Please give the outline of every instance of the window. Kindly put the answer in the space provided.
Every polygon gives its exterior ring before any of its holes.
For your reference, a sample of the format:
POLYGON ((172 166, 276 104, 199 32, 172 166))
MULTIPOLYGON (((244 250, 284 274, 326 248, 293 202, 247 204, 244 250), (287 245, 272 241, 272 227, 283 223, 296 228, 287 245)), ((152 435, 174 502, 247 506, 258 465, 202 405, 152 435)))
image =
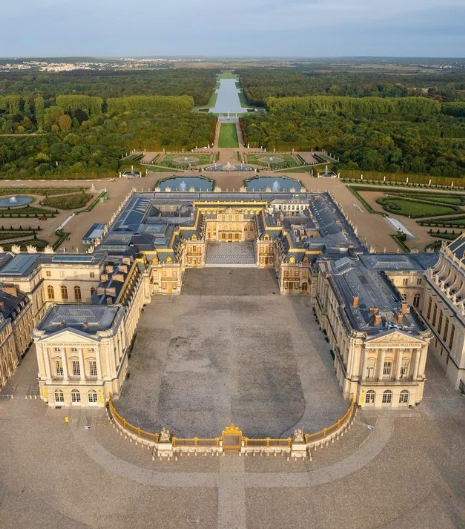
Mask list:
POLYGON ((384 362, 383 369, 383 376, 388 377, 391 375, 392 363, 392 362, 388 361, 390 362, 384 362))
POLYGON ((97 364, 95 360, 89 360, 89 372, 91 377, 97 377, 97 364))
POLYGON ((400 375, 401 378, 405 378, 408 376, 409 370, 409 362, 403 362, 401 366, 400 375))
POLYGON ((59 273, 59 277, 62 278, 64 277, 64 271, 60 270, 59 273))
POLYGON ((370 379, 374 378, 374 372, 375 368, 374 365, 368 365, 367 370, 367 378, 371 378, 370 379))
POLYGON ((443 317, 443 312, 441 309, 440 313, 438 325, 438 331, 439 335, 441 333, 443 317))
POLYGON ((387 390, 383 392, 382 403, 385 404, 391 404, 392 400, 392 392, 389 390, 387 390))
POLYGON ((63 367, 62 360, 60 359, 56 359, 55 362, 55 372, 57 377, 62 377, 64 373, 63 372, 63 367))
POLYGON ((429 320, 431 315, 432 302, 432 298, 430 298, 429 301, 427 317, 429 320))
POLYGON ((96 291, 95 287, 91 287, 90 291, 91 295, 92 296, 95 292, 96 291))
POLYGON ((68 294, 67 287, 65 286, 61 286, 61 296, 63 300, 68 300, 68 294))
POLYGON ((365 399, 366 404, 374 404, 375 402, 375 395, 376 397, 375 391, 371 390, 368 390, 366 396, 366 401, 365 399))
POLYGON ((417 278, 417 285, 421 285, 422 283, 422 278, 417 278))
POLYGON ((55 390, 54 395, 56 404, 57 403, 64 403, 64 395, 62 390, 55 390))
POLYGON ((72 403, 79 403, 81 402, 81 398, 79 390, 75 389, 74 388, 71 392, 71 397, 72 403))
POLYGON ((435 302, 433 315, 433 319, 432 324, 434 328, 436 324, 437 309, 437 305, 435 302))
POLYGON ((78 360, 73 360, 72 362, 72 366, 73 376, 80 376, 80 364, 78 360))
POLYGON ((75 301, 81 301, 82 299, 81 292, 81 288, 79 286, 75 286, 74 289, 74 293, 75 301))
POLYGON ((447 341, 447 337, 449 325, 449 321, 446 315, 445 327, 444 330, 443 338, 445 342, 447 341))
POLYGON ((88 395, 88 400, 89 404, 93 404, 97 403, 97 394, 95 390, 89 390, 88 395))
POLYGON ((409 400, 409 392, 406 390, 402 390, 399 397, 399 403, 404 404, 408 404, 409 400))
POLYGON ((95 278, 95 272, 90 272, 90 278, 95 278))
POLYGON ((420 294, 416 293, 414 297, 413 304, 414 307, 417 308, 419 307, 420 298, 420 294))
POLYGON ((449 344, 449 349, 453 348, 452 347, 455 333, 455 325, 452 325, 451 334, 450 333, 449 344))
POLYGON ((52 271, 48 270, 46 272, 46 277, 51 277, 51 272, 52 271))
POLYGON ((408 284, 408 278, 404 278, 406 279, 403 279, 403 286, 407 286, 408 284))
POLYGON ((49 300, 53 300, 55 299, 54 294, 54 290, 53 286, 49 285, 47 288, 47 292, 48 298, 49 300))

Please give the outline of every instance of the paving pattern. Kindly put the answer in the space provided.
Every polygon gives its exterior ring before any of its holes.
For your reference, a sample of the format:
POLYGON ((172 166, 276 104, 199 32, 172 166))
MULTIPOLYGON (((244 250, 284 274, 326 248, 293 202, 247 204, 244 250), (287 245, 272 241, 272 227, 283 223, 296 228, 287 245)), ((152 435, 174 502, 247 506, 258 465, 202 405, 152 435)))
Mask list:
POLYGON ((334 374, 329 346, 315 321, 308 299, 302 296, 279 296, 273 270, 209 268, 187 270, 182 295, 168 298, 164 296, 153 297, 151 305, 147 305, 138 326, 138 333, 130 363, 130 378, 125 384, 116 408, 128 421, 151 431, 159 431, 164 425, 180 437, 216 437, 231 421, 241 427, 246 435, 253 437, 279 437, 289 435, 295 427, 301 426, 307 431, 315 431, 331 424, 344 414, 348 403, 342 399, 334 374))
POLYGON ((247 266, 251 267, 255 266, 255 259, 254 242, 208 242, 206 250, 206 267, 213 266, 247 266))

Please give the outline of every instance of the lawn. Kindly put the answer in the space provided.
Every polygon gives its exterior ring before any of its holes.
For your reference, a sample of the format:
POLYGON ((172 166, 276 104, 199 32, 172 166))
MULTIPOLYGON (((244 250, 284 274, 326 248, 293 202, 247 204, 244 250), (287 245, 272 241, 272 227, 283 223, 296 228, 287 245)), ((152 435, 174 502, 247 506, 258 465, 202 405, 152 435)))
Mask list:
POLYGON ((236 124, 226 123, 222 123, 221 126, 219 139, 218 146, 220 148, 238 148, 238 138, 237 133, 236 124))
POLYGON ((237 75, 231 72, 224 72, 218 75, 219 80, 220 79, 236 79, 237 77, 237 75))
POLYGON ((401 215, 413 218, 431 217, 456 213, 461 210, 458 207, 433 204, 407 199, 388 196, 387 197, 379 198, 376 202, 382 206, 384 210, 390 213, 401 215))
POLYGON ((0 234, 0 241, 19 238, 24 237, 32 237, 35 233, 31 230, 24 230, 22 231, 1 231, 0 234))
POLYGON ((173 153, 171 154, 167 154, 159 164, 160 166, 178 168, 189 168, 189 166, 194 166, 210 164, 211 162, 211 154, 207 153, 199 153, 201 154, 193 153, 173 153), (182 160, 183 157, 187 157, 188 161, 182 160), (192 157, 194 161, 189 161, 192 157))
POLYGON ((71 194, 60 196, 47 197, 43 202, 44 205, 47 206, 65 210, 78 209, 84 207, 89 201, 92 197, 92 195, 85 193, 80 193, 76 194, 71 194))
POLYGON ((7 195, 20 195, 20 194, 45 196, 50 195, 56 195, 81 192, 88 189, 88 187, 5 187, 0 189, 0 195, 4 196, 7 195))
POLYGON ((341 179, 346 180, 353 180, 361 183, 373 181, 382 184, 385 177, 387 186, 391 182, 401 184, 405 184, 408 178, 409 184, 418 184, 427 187, 430 180, 432 185, 449 187, 453 181, 456 187, 463 187, 465 182, 459 178, 438 177, 418 174, 400 173, 391 173, 371 171, 359 169, 353 170, 341 168, 341 179), (361 174, 363 174, 363 180, 361 180, 361 174))
POLYGON ((262 166, 266 167, 270 166, 271 169, 283 169, 295 167, 298 165, 295 159, 291 154, 285 153, 268 153, 264 152, 262 153, 254 154, 250 154, 246 155, 246 159, 249 164, 262 166), (272 161, 267 161, 264 159, 272 157, 276 160, 272 161))

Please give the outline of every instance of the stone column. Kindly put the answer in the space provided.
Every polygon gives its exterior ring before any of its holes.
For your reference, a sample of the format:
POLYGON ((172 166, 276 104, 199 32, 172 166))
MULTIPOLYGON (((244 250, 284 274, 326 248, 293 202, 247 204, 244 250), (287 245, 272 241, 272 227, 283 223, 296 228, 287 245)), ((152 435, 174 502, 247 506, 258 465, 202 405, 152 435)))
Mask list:
POLYGON ((61 354, 63 369, 63 380, 66 381, 64 380, 68 381, 69 380, 68 367, 67 360, 66 351, 64 348, 61 350, 61 354))
POLYGON ((402 350, 398 350, 397 353, 396 375, 395 379, 398 380, 400 380, 401 376, 401 371, 402 359, 403 355, 402 350))
POLYGON ((364 380, 366 378, 365 369, 366 371, 367 350, 362 348, 360 355, 361 355, 361 363, 360 380, 364 380))
POLYGON ((379 361, 378 370, 378 380, 382 380, 383 378, 383 372, 385 356, 385 351, 386 350, 382 349, 381 350, 378 354, 378 363, 379 361))
POLYGON ((42 348, 42 356, 45 368, 47 382, 51 382, 52 377, 51 373, 50 360, 50 356, 47 348, 42 348))
POLYGON ((96 361, 97 375, 97 379, 100 383, 102 379, 101 359, 100 349, 99 346, 96 350, 96 356, 95 354, 96 361))
POLYGON ((420 350, 416 350, 415 355, 414 367, 413 372, 413 378, 414 380, 418 378, 419 373, 418 372, 419 368, 420 354, 421 356, 420 350))
POLYGON ((84 382, 85 382, 86 378, 85 373, 85 366, 83 353, 82 346, 78 351, 79 356, 80 368, 80 380, 84 382))

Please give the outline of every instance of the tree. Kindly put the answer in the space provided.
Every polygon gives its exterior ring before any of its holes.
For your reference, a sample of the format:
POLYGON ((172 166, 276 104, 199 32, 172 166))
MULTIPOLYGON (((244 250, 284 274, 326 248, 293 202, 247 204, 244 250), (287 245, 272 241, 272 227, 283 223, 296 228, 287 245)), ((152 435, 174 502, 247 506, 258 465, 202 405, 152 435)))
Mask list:
POLYGON ((61 115, 58 119, 58 124, 59 126, 62 131, 68 131, 70 130, 72 125, 72 121, 70 117, 69 116, 65 114, 66 115, 61 115))

